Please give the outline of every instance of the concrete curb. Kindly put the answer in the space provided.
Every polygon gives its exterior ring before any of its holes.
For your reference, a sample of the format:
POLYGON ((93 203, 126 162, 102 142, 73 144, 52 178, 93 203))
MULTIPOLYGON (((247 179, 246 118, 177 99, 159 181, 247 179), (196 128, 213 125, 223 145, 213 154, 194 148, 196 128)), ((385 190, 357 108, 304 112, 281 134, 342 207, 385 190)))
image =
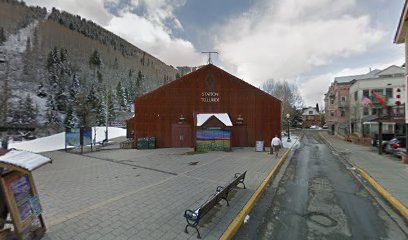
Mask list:
POLYGON ((375 188, 377 192, 379 192, 393 207, 399 211, 406 221, 408 220, 408 208, 403 205, 402 203, 386 190, 384 188, 362 169, 356 166, 354 166, 359 174, 375 188))
POLYGON ((235 236, 243 222, 245 218, 249 213, 262 195, 268 184, 277 174, 285 161, 289 153, 292 149, 295 144, 293 144, 291 148, 290 148, 285 152, 269 174, 263 181, 249 200, 235 218, 230 224, 226 230, 219 239, 222 240, 230 240, 235 236))
MULTIPOLYGON (((347 160, 348 164, 349 164, 353 166, 357 171, 366 181, 370 183, 373 188, 393 207, 400 213, 405 220, 406 221, 408 221, 408 208, 405 206, 397 199, 390 193, 384 188, 373 178, 362 169, 348 161, 347 160)), ((326 142, 334 148, 328 140, 323 135, 319 134, 326 142)))

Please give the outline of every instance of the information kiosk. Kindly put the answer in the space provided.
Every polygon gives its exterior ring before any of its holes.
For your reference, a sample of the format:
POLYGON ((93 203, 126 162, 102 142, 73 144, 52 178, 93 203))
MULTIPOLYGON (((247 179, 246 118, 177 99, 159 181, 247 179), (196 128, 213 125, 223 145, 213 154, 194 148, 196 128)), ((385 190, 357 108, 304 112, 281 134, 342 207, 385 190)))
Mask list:
POLYGON ((46 228, 42 214, 42 210, 38 193, 32 175, 32 171, 46 164, 51 162, 51 159, 38 154, 24 151, 11 150, 0 156, 0 181, 1 185, 0 200, 0 210, 6 210, 0 215, 0 219, 3 223, 7 220, 6 225, 0 224, 0 239, 36 240, 42 238, 45 233, 46 228), (10 215, 10 218, 7 217, 7 211, 10 215))

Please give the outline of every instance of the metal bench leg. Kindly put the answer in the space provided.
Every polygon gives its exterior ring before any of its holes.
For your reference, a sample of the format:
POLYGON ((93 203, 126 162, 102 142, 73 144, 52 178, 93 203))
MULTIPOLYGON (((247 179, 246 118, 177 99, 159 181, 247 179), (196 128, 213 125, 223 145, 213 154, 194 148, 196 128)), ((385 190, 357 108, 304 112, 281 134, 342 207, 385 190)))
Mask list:
POLYGON ((195 226, 187 224, 185 228, 184 232, 188 234, 189 232, 188 231, 188 227, 191 227, 196 229, 197 233, 197 238, 200 239, 201 239, 201 236, 197 226, 195 226))
POLYGON ((195 227, 195 228, 197 232, 197 238, 200 239, 201 239, 201 236, 199 231, 197 227, 195 227))
POLYGON ((226 198, 221 198, 223 199, 227 202, 227 206, 229 206, 228 196, 228 192, 225 197, 226 198))

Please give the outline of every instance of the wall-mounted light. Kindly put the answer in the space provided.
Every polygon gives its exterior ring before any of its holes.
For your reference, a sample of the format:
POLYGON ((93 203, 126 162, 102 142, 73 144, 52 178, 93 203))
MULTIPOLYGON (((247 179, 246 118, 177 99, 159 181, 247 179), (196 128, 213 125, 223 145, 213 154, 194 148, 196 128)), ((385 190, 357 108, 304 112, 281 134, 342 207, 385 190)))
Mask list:
POLYGON ((236 124, 243 124, 244 119, 243 118, 241 115, 242 114, 239 114, 236 119, 236 124))
POLYGON ((180 124, 184 123, 185 119, 183 115, 181 114, 178 120, 179 120, 178 123, 180 124))

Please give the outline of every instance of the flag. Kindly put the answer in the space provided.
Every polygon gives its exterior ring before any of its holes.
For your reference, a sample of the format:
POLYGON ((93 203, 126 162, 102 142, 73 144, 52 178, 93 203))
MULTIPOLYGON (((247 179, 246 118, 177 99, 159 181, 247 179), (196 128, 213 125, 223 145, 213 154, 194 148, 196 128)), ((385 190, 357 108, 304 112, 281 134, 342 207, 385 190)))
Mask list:
POLYGON ((386 102, 386 97, 379 94, 374 90, 371 91, 372 94, 381 105, 385 106, 386 102))
POLYGON ((364 96, 362 100, 362 104, 366 107, 370 105, 371 104, 372 104, 371 98, 370 100, 367 96, 364 96))

